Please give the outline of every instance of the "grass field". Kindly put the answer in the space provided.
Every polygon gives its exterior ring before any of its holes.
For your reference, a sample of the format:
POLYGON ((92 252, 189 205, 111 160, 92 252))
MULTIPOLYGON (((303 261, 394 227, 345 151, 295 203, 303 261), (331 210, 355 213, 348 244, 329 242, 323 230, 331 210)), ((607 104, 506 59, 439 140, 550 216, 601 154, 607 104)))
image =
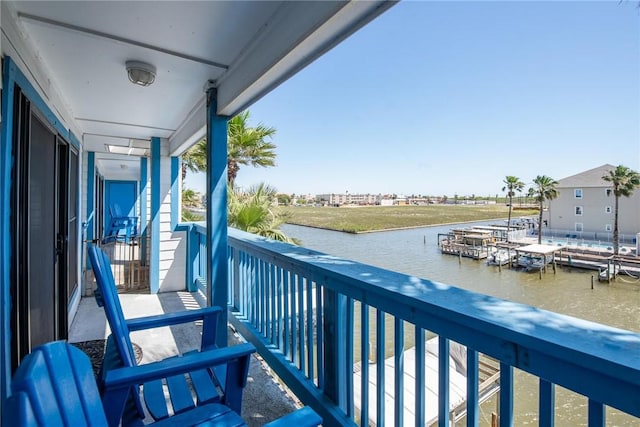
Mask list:
MULTIPOLYGON (((321 228, 353 233, 415 227, 492 219, 506 219, 508 215, 508 208, 503 205, 429 205, 427 206, 405 206, 332 207, 291 207, 283 208, 287 215, 287 223, 321 228)), ((513 210, 512 217, 524 216, 538 214, 535 210, 513 210)))

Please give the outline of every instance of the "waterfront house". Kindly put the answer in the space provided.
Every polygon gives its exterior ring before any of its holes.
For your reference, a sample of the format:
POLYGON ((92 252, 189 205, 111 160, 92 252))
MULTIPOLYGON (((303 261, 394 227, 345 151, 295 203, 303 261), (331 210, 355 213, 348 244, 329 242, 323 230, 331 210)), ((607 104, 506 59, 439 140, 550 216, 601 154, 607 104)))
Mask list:
MULTIPOLYGON (((24 355, 41 343, 65 338, 81 297, 92 287, 83 244, 110 235, 114 240, 135 238, 139 245, 137 264, 148 271, 149 292, 202 291, 208 304, 226 307, 218 334, 220 347, 226 345, 226 320, 257 347, 262 357, 304 403, 313 407, 328 425, 350 425, 369 418, 368 395, 384 396, 384 389, 361 386, 363 404, 355 414, 353 376, 355 349, 367 361, 370 341, 379 361, 386 358, 384 342, 387 321, 393 332, 394 382, 395 402, 387 405, 379 398, 375 418, 382 421, 392 411, 395 425, 403 425, 405 401, 414 401, 414 418, 425 420, 424 353, 427 332, 439 334, 438 419, 441 426, 448 425, 450 339, 467 347, 467 417, 470 425, 479 425, 478 354, 486 354, 500 363, 500 424, 513 425, 514 372, 517 368, 539 378, 539 424, 553 426, 556 384, 586 396, 590 426, 604 425, 607 406, 640 418, 640 334, 587 322, 311 251, 227 228, 226 148, 227 121, 394 4, 381 1, 353 2, 128 2, 2 1, 1 6, 2 108, 0 187, 0 417, 6 422, 12 374, 24 355), (208 142, 207 203, 206 226, 180 222, 180 154, 205 136, 208 142), (415 335, 416 359, 415 397, 403 384, 404 332, 410 328, 415 335)), ((376 376, 385 378, 384 364, 377 364, 376 376)), ((369 377, 364 363, 362 378, 369 377)))
MULTIPOLYGON (((610 183, 602 179, 610 170, 614 170, 616 166, 608 164, 604 164, 595 168, 558 180, 559 197, 548 202, 549 208, 547 214, 548 227, 554 230, 566 230, 566 234, 580 238, 611 241, 614 221, 615 197, 610 183)), ((640 229, 640 191, 635 191, 631 197, 621 197, 619 201, 619 228, 622 240, 631 243, 640 229)))

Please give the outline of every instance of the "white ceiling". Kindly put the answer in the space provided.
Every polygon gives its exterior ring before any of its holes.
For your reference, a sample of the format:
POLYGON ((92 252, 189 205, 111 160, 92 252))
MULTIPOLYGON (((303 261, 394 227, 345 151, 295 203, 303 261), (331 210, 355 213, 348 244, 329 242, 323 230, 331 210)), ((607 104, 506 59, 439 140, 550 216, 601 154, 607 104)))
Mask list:
POLYGON ((70 128, 79 132, 86 150, 104 152, 106 144, 128 145, 131 138, 147 140, 154 136, 169 138, 171 154, 178 155, 200 136, 205 125, 204 88, 211 79, 218 91, 218 113, 231 116, 244 109, 313 60, 394 4, 378 1, 340 2, 328 1, 57 1, 2 1, 2 53, 17 57, 29 71, 28 76, 41 76, 37 86, 51 102, 57 101, 56 110, 64 113, 70 128), (155 82, 149 87, 136 86, 129 82, 125 68, 127 60, 140 60, 154 65, 158 71, 155 82))

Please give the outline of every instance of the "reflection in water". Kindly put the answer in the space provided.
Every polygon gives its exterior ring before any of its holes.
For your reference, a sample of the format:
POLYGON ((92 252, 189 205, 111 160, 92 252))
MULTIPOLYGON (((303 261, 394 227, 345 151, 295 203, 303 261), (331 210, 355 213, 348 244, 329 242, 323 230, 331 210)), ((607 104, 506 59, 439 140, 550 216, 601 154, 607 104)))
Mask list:
MULTIPOLYGON (((584 270, 559 268, 557 274, 550 272, 543 274, 541 280, 538 274, 487 266, 484 262, 448 255, 442 255, 437 245, 437 233, 447 233, 451 226, 446 226, 354 235, 350 234, 290 225, 284 225, 283 229, 287 235, 300 239, 305 247, 348 259, 458 287, 512 301, 517 302, 635 332, 640 332, 640 282, 622 278, 611 284, 597 283, 597 272, 584 270), (591 287, 592 276, 596 276, 593 291, 591 287)), ((516 425, 537 424, 538 386, 537 379, 517 370, 515 377, 515 403, 516 425)), ((586 425, 587 399, 556 386, 556 425, 563 426, 586 425)), ((607 420, 609 425, 639 426, 640 422, 608 407, 607 420)), ((491 412, 496 410, 496 403, 493 399, 483 405, 484 420, 481 425, 488 425, 491 412)), ((392 339, 392 333, 387 332, 387 340, 392 339)), ((392 342, 387 342, 386 347, 393 347, 392 342)), ((413 328, 407 326, 405 333, 413 328)))

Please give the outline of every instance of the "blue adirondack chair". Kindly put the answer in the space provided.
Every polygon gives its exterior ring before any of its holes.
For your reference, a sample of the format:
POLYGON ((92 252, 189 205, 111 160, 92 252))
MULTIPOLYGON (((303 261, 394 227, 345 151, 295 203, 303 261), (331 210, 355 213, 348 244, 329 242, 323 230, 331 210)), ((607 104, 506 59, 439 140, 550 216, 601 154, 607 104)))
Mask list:
MULTIPOLYGON (((11 386, 12 394, 3 410, 8 412, 9 426, 74 426, 116 427, 120 424, 125 405, 126 396, 131 388, 148 381, 159 380, 182 371, 182 365, 187 364, 193 369, 205 368, 223 359, 230 364, 247 364, 248 355, 233 359, 222 357, 227 348, 217 353, 202 353, 185 356, 184 360, 170 359, 137 367, 116 369, 106 374, 105 391, 102 401, 94 378, 89 358, 80 350, 61 340, 41 345, 24 358, 14 376, 11 386)), ((240 416, 228 407, 217 403, 202 405, 167 419, 156 422, 153 426, 230 426, 237 427, 246 425, 240 416)), ((315 427, 321 423, 321 418, 310 408, 306 407, 266 425, 265 427, 282 427, 294 425, 298 427, 315 427)))
MULTIPOLYGON (((134 319, 125 320, 113 277, 109 260, 104 252, 96 246, 89 245, 88 252, 98 287, 97 301, 99 305, 103 305, 112 333, 108 339, 101 373, 99 377, 100 384, 105 383, 109 370, 122 367, 132 367, 137 365, 129 332, 198 321, 203 320, 202 333, 201 352, 215 354, 220 351, 215 345, 215 335, 217 319, 221 310, 218 306, 134 319)), ((171 413, 165 398, 165 389, 168 390, 174 414, 184 412, 198 405, 214 402, 224 404, 240 415, 244 382, 238 383, 237 375, 246 379, 249 357, 246 364, 237 366, 244 374, 231 371, 225 364, 196 370, 186 370, 163 381, 157 380, 143 383, 142 394, 147 408, 152 417, 157 420, 169 417, 171 413)), ((252 354, 256 350, 251 344, 242 344, 225 349, 225 354, 236 357, 252 354)), ((126 412, 133 413, 137 408, 138 416, 143 417, 142 403, 137 388, 132 391, 126 412)))
POLYGON ((104 241, 115 240, 121 238, 120 231, 124 231, 124 239, 125 243, 129 243, 130 239, 137 234, 138 217, 123 216, 123 215, 118 204, 109 205, 110 222, 105 235, 104 241))

